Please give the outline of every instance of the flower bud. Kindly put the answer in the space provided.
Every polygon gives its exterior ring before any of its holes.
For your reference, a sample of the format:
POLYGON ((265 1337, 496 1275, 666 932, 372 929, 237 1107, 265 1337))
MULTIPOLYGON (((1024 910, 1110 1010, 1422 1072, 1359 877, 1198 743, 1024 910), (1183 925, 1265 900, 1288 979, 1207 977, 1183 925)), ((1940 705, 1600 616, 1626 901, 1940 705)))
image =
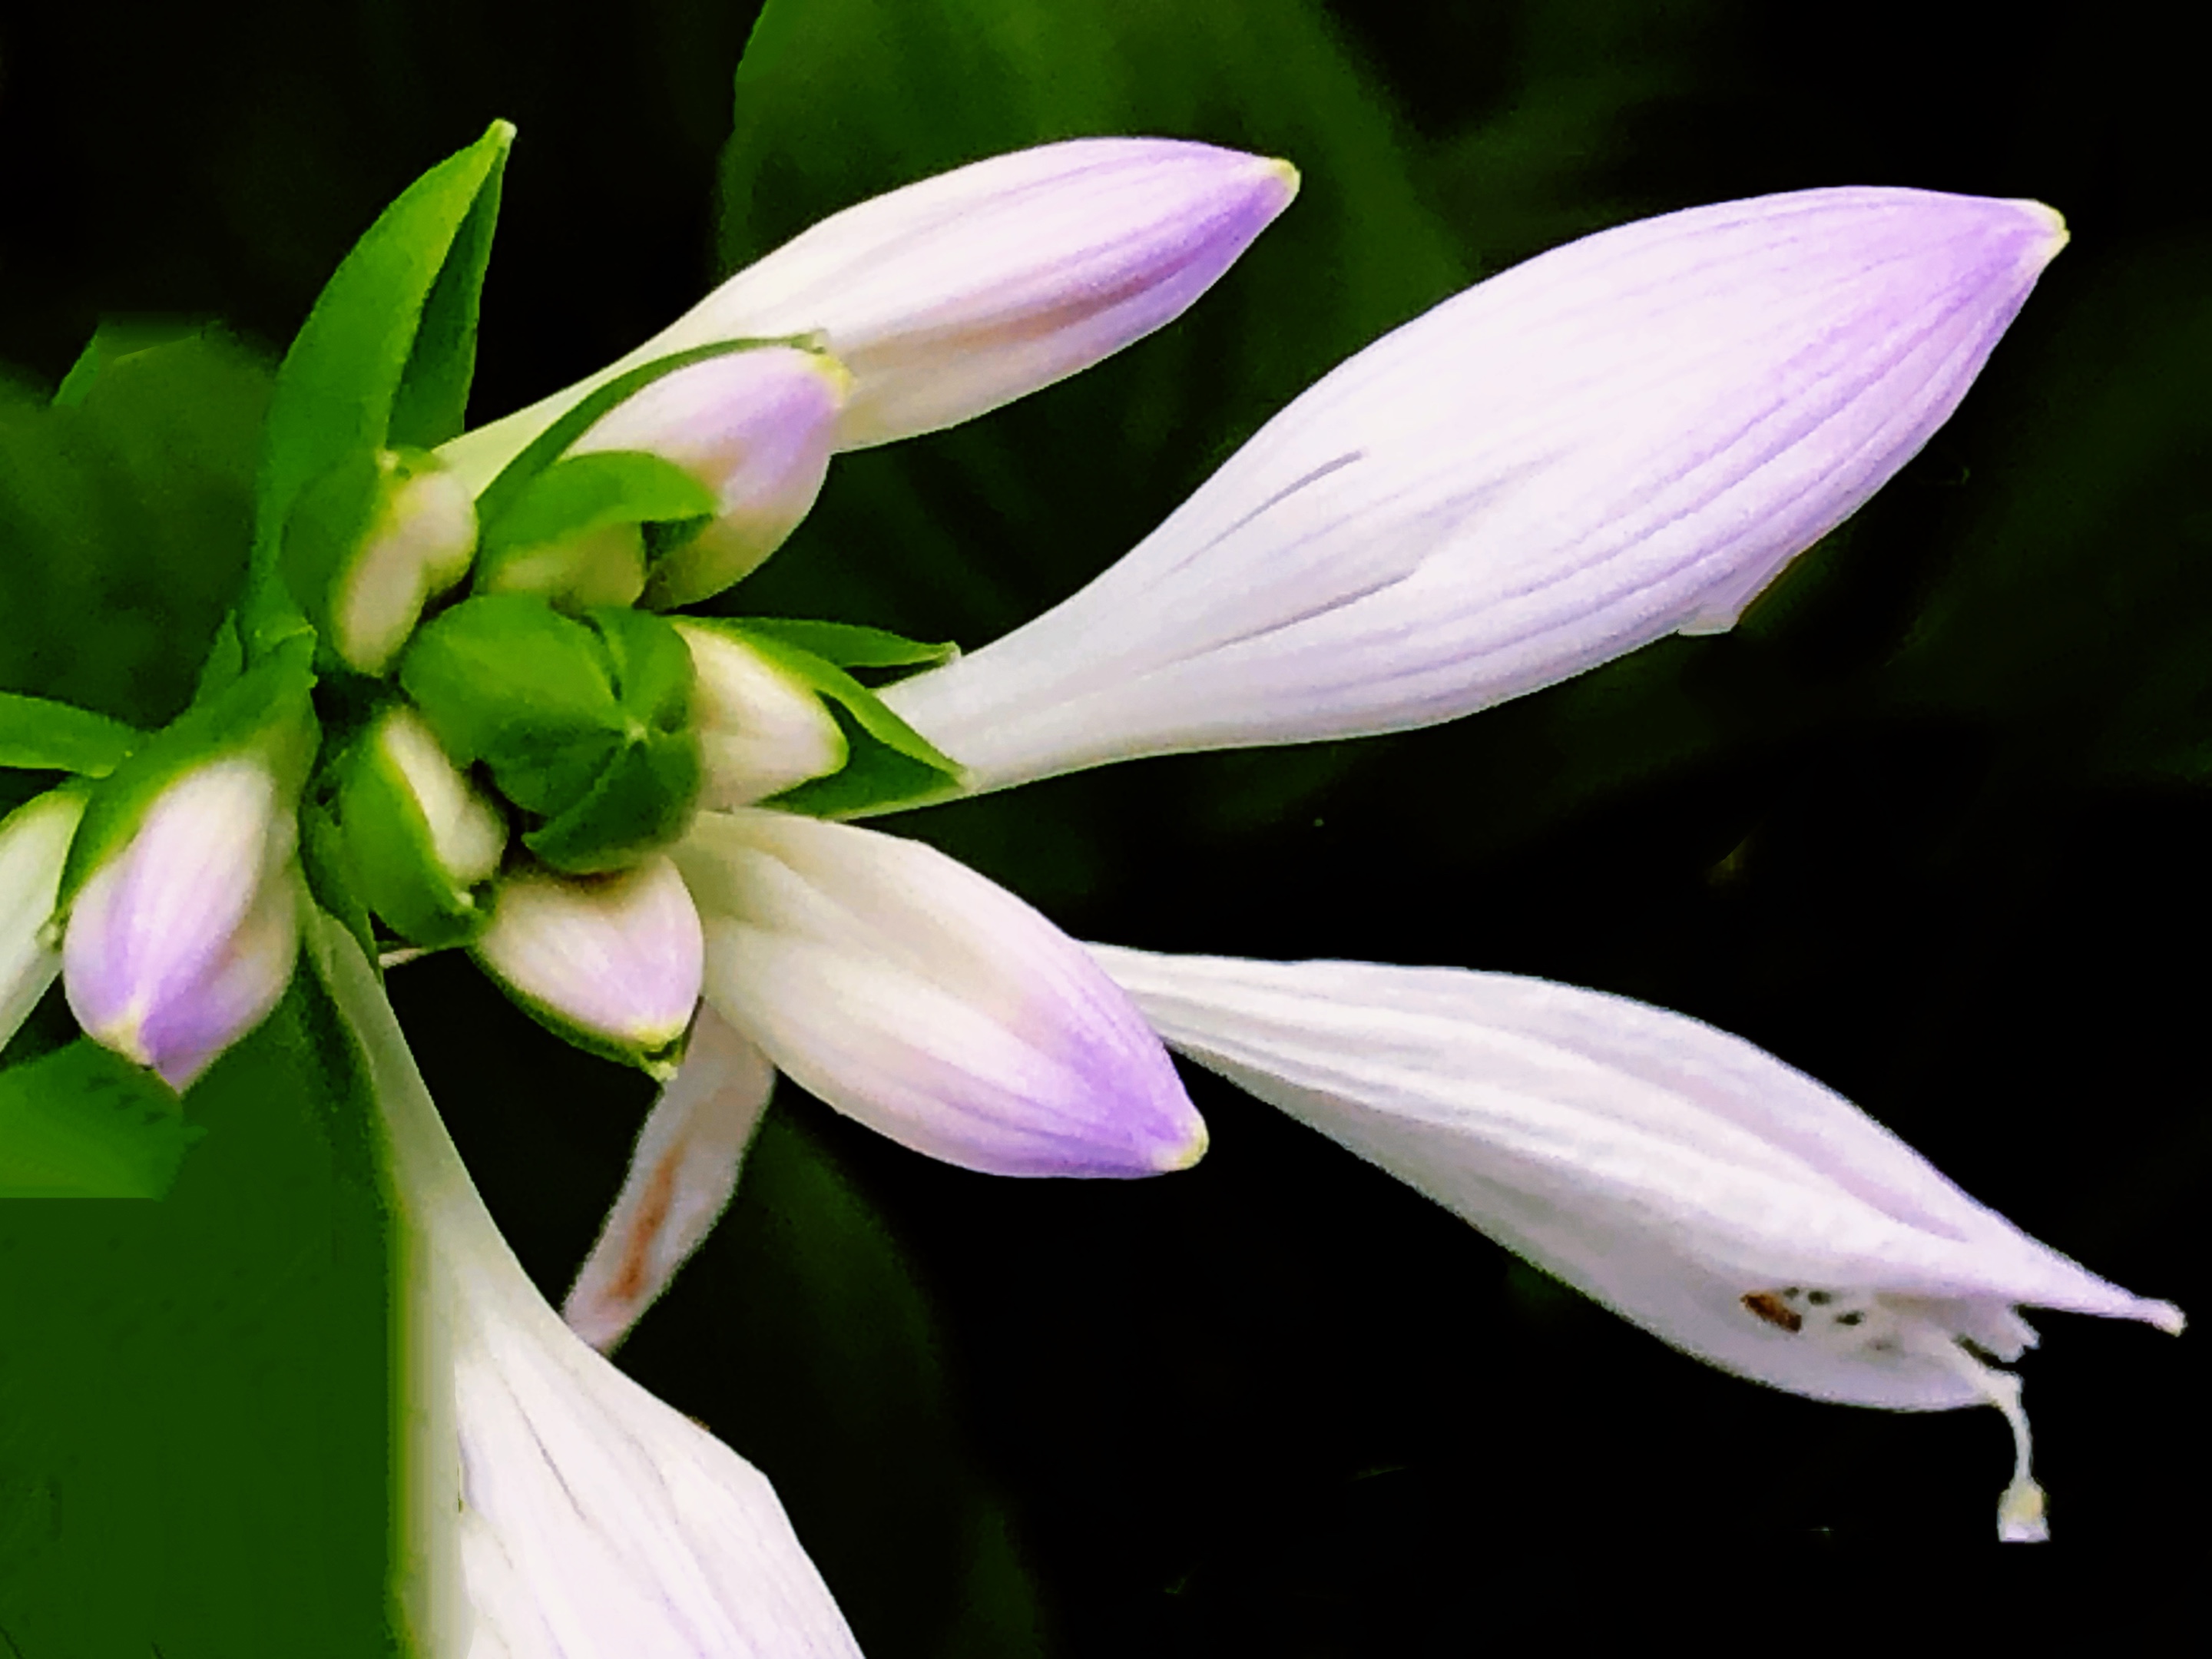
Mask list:
POLYGON ((319 629, 327 648, 343 664, 364 674, 380 675, 388 669, 413 631, 426 603, 455 586, 467 572, 477 535, 473 502, 467 484, 428 454, 380 450, 342 464, 307 489, 287 526, 283 554, 286 579, 319 629))
POLYGON ((56 790, 33 799, 0 822, 0 1048, 4 1048, 52 983, 61 965, 50 929, 64 862, 85 806, 85 795, 76 790, 56 790))
POLYGON ((708 809, 728 810, 751 805, 809 780, 838 771, 850 752, 843 732, 820 698, 783 665, 726 633, 678 622, 674 626, 690 649, 696 676, 693 712, 700 737, 705 779, 700 804, 708 809))
POLYGON ((568 452, 643 451, 678 463, 709 488, 720 501, 717 515, 655 561, 645 582, 644 603, 660 609, 690 604, 721 592, 757 568, 783 542, 811 508, 823 483, 851 377, 834 357, 787 347, 736 352, 696 363, 654 381, 594 423, 568 452))
POLYGON ((153 799, 130 839, 91 872, 75 895, 62 946, 64 988, 71 1010, 88 1034, 183 1091, 227 1048, 252 1030, 273 1009, 289 982, 299 945, 295 820, 271 767, 258 756, 234 755, 208 762, 180 776, 153 799))
POLYGON ((1075 374, 1175 319, 1222 275, 1296 195, 1298 177, 1287 163, 1194 143, 1151 138, 1098 137, 1047 144, 994 157, 886 193, 834 215, 734 276, 659 335, 598 374, 445 447, 447 462, 480 486, 568 409, 618 374, 677 352, 722 340, 818 335, 854 376, 853 392, 838 418, 837 449, 876 445, 959 423, 1075 374))
POLYGON ((416 944, 433 948, 465 940, 483 921, 475 889, 496 873, 507 842, 507 824, 495 803, 447 756, 422 716, 403 704, 380 714, 351 761, 341 793, 341 814, 367 902, 389 926, 416 944))
POLYGON ((624 872, 596 877, 565 878, 541 871, 517 874, 497 885, 490 922, 472 947, 477 960, 533 1018, 581 1048, 641 1066, 663 1079, 673 1074, 675 1056, 697 1001, 702 975, 703 938, 699 917, 674 864, 659 855, 624 872))
POLYGON ((574 874, 621 868, 680 835, 690 819, 700 787, 699 745, 690 723, 693 671, 690 654, 670 623, 656 616, 623 608, 596 609, 580 618, 562 615, 536 595, 503 594, 471 598, 441 613, 410 648, 399 676, 447 753, 464 764, 483 763, 507 799, 546 820, 522 838, 543 863, 574 874))
POLYGON ((1857 509, 1948 417, 2066 235, 2057 215, 2039 204, 1891 189, 1813 190, 1688 210, 1585 237, 1486 280, 1365 348, 1281 411, 1152 534, 1075 596, 978 652, 890 688, 884 701, 988 789, 1137 756, 1363 735, 1435 724, 1558 682, 1669 634, 1724 630, 1783 566, 1857 509))

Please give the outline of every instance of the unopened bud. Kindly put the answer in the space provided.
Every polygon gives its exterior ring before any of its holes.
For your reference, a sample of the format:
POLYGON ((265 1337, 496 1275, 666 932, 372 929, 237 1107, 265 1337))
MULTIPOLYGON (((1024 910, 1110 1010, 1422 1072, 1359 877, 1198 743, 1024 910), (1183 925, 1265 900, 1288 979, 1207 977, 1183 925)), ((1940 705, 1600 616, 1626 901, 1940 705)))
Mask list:
POLYGON ((742 641, 712 628, 678 622, 675 626, 690 649, 696 676, 693 703, 705 774, 701 804, 712 810, 730 810, 751 805, 809 780, 836 772, 845 765, 850 753, 845 734, 820 698, 787 668, 742 641))
POLYGON ((51 985, 61 965, 49 925, 56 904, 64 862, 85 806, 85 796, 76 790, 58 790, 39 796, 0 821, 0 1047, 5 1046, 51 985))
POLYGON ((715 515, 655 560, 646 579, 643 602, 659 609, 690 604, 720 592, 757 568, 784 541, 811 509, 824 477, 851 377, 835 358, 789 347, 731 352, 665 374, 614 408, 571 447, 570 454, 639 450, 676 462, 710 489, 720 505, 715 515))
POLYGON ((426 453, 382 450, 343 463, 307 489, 287 527, 283 557, 287 580, 319 627, 329 650, 343 664, 363 674, 384 674, 410 638, 428 601, 456 586, 467 572, 477 536, 473 502, 466 484, 426 453))
POLYGON ((696 1007, 702 976, 703 935, 697 912, 672 860, 659 856, 611 875, 572 878, 535 871, 510 877, 497 885, 490 923, 472 946, 480 963, 533 1018, 581 1048, 639 1066, 660 1077, 672 1074, 674 1059, 696 1007))
POLYGON ((340 810, 368 904, 396 931, 416 944, 433 948, 459 942, 473 933, 483 919, 475 889, 496 873, 507 842, 507 823, 496 805, 447 755, 425 721, 411 708, 398 705, 380 716, 347 770, 340 810))
POLYGON ((129 840, 90 872, 75 895, 62 946, 64 988, 71 1010, 88 1034, 182 1090, 273 1009, 289 982, 298 946, 297 877, 292 863, 296 824, 274 773, 262 758, 236 755, 210 762, 178 777, 153 800, 129 840))

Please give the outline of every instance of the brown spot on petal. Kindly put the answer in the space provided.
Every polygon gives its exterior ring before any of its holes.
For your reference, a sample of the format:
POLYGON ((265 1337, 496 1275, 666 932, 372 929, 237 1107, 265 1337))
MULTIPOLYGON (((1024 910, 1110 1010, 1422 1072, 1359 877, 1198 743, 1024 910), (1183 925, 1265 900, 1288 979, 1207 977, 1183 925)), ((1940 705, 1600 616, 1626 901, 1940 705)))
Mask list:
POLYGON ((625 1304, 634 1303, 647 1287, 651 1243, 667 1218, 672 1205, 676 1176, 684 1147, 678 1143, 656 1165, 628 1237, 627 1247, 609 1291, 611 1297, 625 1304))
POLYGON ((1747 1293, 1741 1298, 1742 1305, 1763 1321, 1792 1334, 1799 1332, 1803 1325, 1802 1316, 1772 1291, 1747 1293))

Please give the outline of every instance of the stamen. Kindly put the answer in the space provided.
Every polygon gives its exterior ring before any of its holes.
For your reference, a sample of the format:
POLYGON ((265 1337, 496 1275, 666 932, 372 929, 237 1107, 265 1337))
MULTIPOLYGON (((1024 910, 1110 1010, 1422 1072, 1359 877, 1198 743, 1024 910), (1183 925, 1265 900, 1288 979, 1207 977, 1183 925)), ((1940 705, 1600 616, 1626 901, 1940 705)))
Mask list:
POLYGON ((1938 1360, 1970 1382, 2004 1414, 2014 1439, 2015 1463, 2013 1478, 2000 1498, 1997 1516, 1998 1536, 2004 1542, 2046 1542, 2049 1536, 2045 1495, 2031 1474, 2032 1443, 2028 1422, 2021 1404, 2022 1382, 2014 1374, 1986 1367, 1958 1340, 1947 1336, 1942 1340, 1915 1345, 1921 1352, 1938 1360))

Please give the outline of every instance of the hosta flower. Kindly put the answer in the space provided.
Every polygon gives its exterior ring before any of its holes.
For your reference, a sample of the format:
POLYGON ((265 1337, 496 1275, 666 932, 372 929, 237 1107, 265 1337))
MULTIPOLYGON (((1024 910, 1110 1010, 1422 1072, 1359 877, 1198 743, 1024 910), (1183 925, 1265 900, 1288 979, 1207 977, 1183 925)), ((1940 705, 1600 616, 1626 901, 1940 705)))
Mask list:
POLYGON ((536 1291, 494 1226, 444 1129, 368 963, 334 923, 317 922, 313 945, 325 981, 354 1033, 380 1109, 408 1249, 407 1575, 401 1591, 418 1648, 431 1659, 580 1659, 617 1654, 649 1659, 751 1654, 800 1659, 854 1659, 859 1649, 764 1477, 712 1435, 630 1381, 573 1334, 536 1291))
POLYGON ((1675 1346, 1729 1371, 1816 1399, 1904 1410, 1996 1405, 2016 1435, 2016 1471, 1999 1504, 1999 1534, 2009 1540, 2045 1537, 2044 1496, 2033 1480, 2019 1380, 1987 1362, 2014 1360, 2037 1337, 2016 1310, 2023 1304, 2142 1321, 2179 1333, 2182 1314, 2103 1280, 1975 1201, 1851 1103, 1741 1039, 1675 1013, 1577 988, 1503 975, 1340 962, 1273 963, 1158 955, 1100 946, 1099 957, 1174 1048, 1401 1178, 1523 1257, 1675 1346))
POLYGON ((891 705, 992 787, 1136 755, 1355 735, 1429 725, 1548 684, 1668 634, 1723 630, 1784 565, 1850 514, 1911 456, 1952 411, 2065 235, 2058 216, 2039 204, 1886 189, 1828 189, 1725 203, 1632 223, 1549 252, 1446 301, 1346 362, 1282 411, 1141 544, 1077 595, 988 647, 896 687, 891 705))
MULTIPOLYGON (((1446 302, 1352 358, 1290 405, 1148 539, 1080 593, 1000 641, 889 687, 883 700, 987 789, 1146 752, 1328 737, 1426 724, 1559 680, 1670 631, 1723 628, 1788 560, 1863 503, 1948 416, 2063 234, 2041 206, 1903 191, 1842 189, 1729 203, 1620 228, 1547 254, 1446 302)), ((1049 923, 935 855, 870 832, 763 811, 702 815, 675 854, 706 920, 708 1001, 748 1041, 831 1104, 931 1155, 999 1173, 1145 1173, 1195 1155, 1195 1120, 1117 996, 1090 977, 1049 923)), ((633 1285, 641 1309, 683 1252, 648 1236, 637 1211, 601 1240, 584 1280, 633 1285), (661 1264, 658 1273, 618 1275, 614 1262, 661 1264)), ((708 1164, 728 1155, 649 1128, 641 1154, 699 1192, 727 1189, 708 1164)), ((665 1109, 682 1113, 713 1090, 686 1086, 665 1109)), ((605 1294, 593 1295, 595 1338, 613 1326, 605 1294)))

